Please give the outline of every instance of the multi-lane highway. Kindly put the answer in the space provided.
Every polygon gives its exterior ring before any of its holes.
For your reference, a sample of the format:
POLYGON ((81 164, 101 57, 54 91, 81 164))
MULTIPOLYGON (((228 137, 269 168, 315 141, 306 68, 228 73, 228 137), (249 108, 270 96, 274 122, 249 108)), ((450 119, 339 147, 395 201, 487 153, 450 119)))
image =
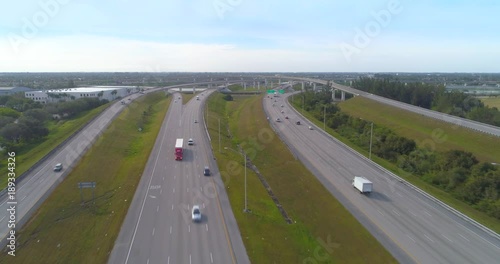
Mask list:
POLYGON ((164 122, 123 225, 108 263, 249 263, 247 255, 219 173, 214 161, 202 120, 202 105, 207 95, 207 91, 197 100, 193 99, 184 106, 176 94, 164 122), (184 157, 182 161, 176 161, 174 157, 174 147, 176 138, 184 138, 184 157), (191 220, 191 210, 194 204, 201 206, 202 220, 198 224, 191 220), (208 165, 211 171, 211 176, 203 176, 203 170, 208 165), (187 145, 188 138, 193 138, 195 145, 187 145))
POLYGON ((264 106, 274 128, 280 136, 300 159, 344 206, 402 263, 497 263, 500 256, 500 240, 446 209, 408 185, 395 179, 386 171, 326 134, 303 118, 289 106, 284 97, 272 107, 273 99, 264 98, 264 106), (354 175, 366 177, 374 183, 374 192, 369 195, 362 195, 351 186, 354 175), (301 125, 295 125, 297 120, 302 121, 301 125), (278 116, 283 122, 275 121, 278 116), (309 130, 307 126, 312 126, 314 130, 309 130), (286 115, 290 119, 283 119, 286 115), (283 103, 285 107, 279 107, 283 103))

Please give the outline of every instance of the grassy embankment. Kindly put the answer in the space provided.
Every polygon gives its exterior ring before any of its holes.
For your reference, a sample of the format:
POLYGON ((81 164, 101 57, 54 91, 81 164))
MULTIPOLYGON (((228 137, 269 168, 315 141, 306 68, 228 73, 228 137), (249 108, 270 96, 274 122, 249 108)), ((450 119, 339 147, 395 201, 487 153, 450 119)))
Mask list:
MULTIPOLYGON (((34 164, 47 154, 76 131, 88 123, 89 120, 101 113, 104 109, 108 107, 108 103, 92 110, 81 113, 76 117, 70 120, 50 121, 47 127, 49 130, 49 134, 43 141, 24 146, 23 148, 16 152, 16 175, 20 175, 30 168, 34 164)), ((7 177, 1 177, 0 188, 1 189, 5 188, 7 184, 7 177)), ((0 167, 4 167, 3 163, 0 167)))
POLYGON ((497 109, 500 109, 500 97, 481 97, 480 100, 486 105, 490 107, 497 107, 497 109))
POLYGON ((221 99, 223 95, 215 94, 209 99, 209 111, 207 120, 213 148, 222 174, 230 176, 226 181, 226 189, 248 254, 252 263, 396 263, 393 258, 368 231, 363 228, 356 220, 302 164, 294 158, 286 146, 270 128, 262 108, 262 96, 244 97, 235 96, 233 102, 227 102, 221 99), (248 207, 252 213, 243 213, 244 203, 244 169, 242 156, 223 147, 237 148, 236 144, 241 144, 249 157, 266 179, 278 199, 294 223, 287 224, 265 189, 253 171, 247 168, 248 207), (218 152, 218 117, 221 121, 222 154, 218 152), (320 240, 326 244, 330 243, 330 247, 323 247, 320 240), (228 129, 229 126, 233 138, 229 138, 228 129))
POLYGON ((145 165, 155 141, 170 101, 165 99, 162 92, 147 95, 133 102, 125 109, 67 177, 48 198, 34 215, 28 224, 20 230, 17 239, 18 245, 15 258, 3 253, 0 257, 0 263, 106 263, 114 244, 145 165), (80 206, 80 194, 77 188, 77 182, 96 181, 95 198, 95 205, 90 204, 91 193, 89 189, 84 190, 84 197, 87 201, 84 206, 80 206), (136 125, 151 104, 152 109, 149 119, 142 132, 138 132, 136 125))
MULTIPOLYGON (((493 161, 500 156, 500 148, 484 148, 484 146, 500 146, 500 138, 476 132, 447 123, 424 117, 420 115, 405 111, 361 97, 356 97, 338 104, 342 110, 352 116, 361 118, 365 120, 372 121, 378 125, 387 127, 393 130, 398 134, 405 137, 413 139, 422 147, 422 142, 438 151, 444 151, 452 149, 459 149, 471 152, 481 161, 493 161), (442 139, 447 138, 443 142, 436 140, 432 133, 440 133, 438 138, 442 139)), ((394 164, 372 155, 372 160, 437 198, 493 230, 498 233, 500 232, 500 222, 496 219, 490 216, 473 208, 469 205, 456 199, 450 194, 408 173, 402 171, 394 164)), ((368 151, 354 145, 330 128, 326 128, 327 132, 360 153, 368 157, 368 151)), ((302 113, 310 120, 320 127, 323 128, 323 123, 313 117, 308 113, 302 113)), ((301 106, 296 106, 297 110, 301 111, 301 106)))

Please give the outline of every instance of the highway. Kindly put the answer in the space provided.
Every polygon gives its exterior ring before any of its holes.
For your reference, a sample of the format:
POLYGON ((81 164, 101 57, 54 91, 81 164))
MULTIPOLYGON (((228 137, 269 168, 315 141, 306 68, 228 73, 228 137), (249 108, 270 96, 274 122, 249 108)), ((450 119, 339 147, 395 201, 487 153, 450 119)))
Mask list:
MULTIPOLYGON (((379 96, 343 85, 332 82, 331 86, 335 89, 339 89, 358 96, 362 96, 373 100, 399 108, 433 118, 453 124, 453 127, 460 126, 468 128, 473 130, 500 137, 500 127, 495 126, 471 120, 446 114, 405 103, 379 96)), ((275 77, 278 78, 297 80, 319 83, 325 85, 327 84, 327 81, 316 79, 292 77, 284 77, 275 77)))
POLYGON ((204 92, 199 100, 193 99, 183 106, 177 92, 164 121, 136 192, 110 257, 108 263, 250 263, 247 255, 218 170, 215 163, 205 130, 201 110, 208 92, 204 92), (176 161, 174 155, 175 138, 184 138, 184 157, 182 161, 176 161), (202 220, 198 224, 191 220, 191 209, 194 204, 201 206, 202 220), (203 176, 203 166, 210 166, 211 176, 203 176), (194 145, 186 145, 189 138, 194 138, 194 145))
POLYGON ((500 255, 500 241, 498 237, 487 232, 445 208, 403 181, 396 180, 391 174, 322 131, 307 121, 290 106, 284 96, 272 107, 273 100, 266 97, 264 101, 264 107, 274 129, 291 150, 322 183, 385 247, 401 263, 498 263, 500 255), (361 195, 351 184, 354 175, 367 177, 373 183, 374 192, 368 195, 361 195), (298 120, 302 121, 301 125, 294 124, 298 120), (283 122, 274 121, 279 117, 283 122), (307 126, 312 126, 314 130, 309 130, 307 126))

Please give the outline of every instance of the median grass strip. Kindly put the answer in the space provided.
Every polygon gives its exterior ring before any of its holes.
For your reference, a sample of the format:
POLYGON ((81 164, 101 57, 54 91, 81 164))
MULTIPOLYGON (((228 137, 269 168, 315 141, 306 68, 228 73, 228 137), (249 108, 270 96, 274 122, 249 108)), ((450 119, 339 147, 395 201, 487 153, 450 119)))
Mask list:
MULTIPOLYGON (((361 97, 356 97, 340 103, 341 109, 349 114, 395 130, 399 135, 414 139, 412 136, 419 135, 420 137, 416 139, 421 141, 428 140, 432 140, 432 134, 426 134, 421 131, 432 133, 433 129, 443 129, 444 133, 447 137, 447 140, 439 144, 434 145, 442 151, 452 149, 454 146, 462 144, 462 150, 473 141, 480 140, 480 146, 487 146, 500 145, 500 143, 492 143, 486 140, 490 137, 482 133, 473 132, 467 129, 460 128, 454 129, 450 124, 423 117, 419 115, 404 111, 361 97), (405 129, 400 128, 405 125, 405 129), (435 123, 437 126, 430 125, 435 123), (476 137, 482 138, 477 140, 476 137), (450 144, 453 139, 454 143, 450 144)), ((500 234, 500 222, 496 219, 482 212, 477 210, 465 203, 456 199, 450 194, 406 172, 402 174, 397 165, 389 162, 376 156, 372 155, 372 160, 397 175, 403 178, 431 195, 489 228, 500 234)), ((369 153, 340 135, 330 128, 326 126, 326 132, 350 147, 367 157, 369 153)), ((291 104, 307 118, 321 128, 323 127, 323 123, 313 117, 310 113, 302 111, 301 105, 291 104)), ((489 153, 496 153, 500 151, 498 148, 488 148, 489 153)), ((500 153, 496 156, 486 155, 486 159, 490 159, 493 157, 500 157, 500 153)), ((495 142, 499 139, 490 138, 495 142)), ((477 147, 472 146, 473 150, 475 147, 477 152, 477 147)), ((472 152, 470 148, 466 150, 472 152)))
POLYGON ((164 92, 160 92, 147 95, 133 102, 125 109, 67 177, 47 199, 28 223, 21 229, 17 238, 18 245, 15 258, 4 254, 0 258, 0 263, 106 263, 120 229, 143 170, 153 146, 169 104, 170 100, 165 100, 164 92), (84 206, 80 205, 80 193, 77 187, 77 182, 96 181, 95 198, 95 204, 90 203, 91 195, 90 189, 84 189, 83 195, 86 202, 84 206), (143 118, 144 112, 148 116, 148 120, 140 133, 136 125, 143 118))
POLYGON ((225 102, 220 94, 214 94, 209 101, 208 125, 218 164, 226 184, 226 189, 249 256, 252 263, 396 263, 394 259, 379 243, 323 186, 291 153, 271 129, 262 108, 262 96, 244 97, 235 96, 233 102, 225 102), (240 145, 265 178, 282 205, 293 220, 293 224, 287 224, 264 187, 252 170, 247 169, 248 207, 251 213, 243 213, 244 203, 244 176, 243 157, 230 150, 225 150, 224 146, 237 150, 236 144, 240 145), (218 121, 220 117, 221 123, 222 153, 218 153, 218 121))
MULTIPOLYGON (((86 124, 93 118, 102 112, 102 111, 110 105, 106 104, 92 110, 83 112, 76 117, 69 120, 51 121, 47 127, 50 131, 48 136, 43 141, 24 146, 23 148, 16 152, 16 175, 20 175, 26 171, 58 145, 86 124)), ((6 188, 7 183, 7 177, 1 177, 0 189, 6 188)), ((4 165, 2 161, 0 168, 3 168, 4 165)))

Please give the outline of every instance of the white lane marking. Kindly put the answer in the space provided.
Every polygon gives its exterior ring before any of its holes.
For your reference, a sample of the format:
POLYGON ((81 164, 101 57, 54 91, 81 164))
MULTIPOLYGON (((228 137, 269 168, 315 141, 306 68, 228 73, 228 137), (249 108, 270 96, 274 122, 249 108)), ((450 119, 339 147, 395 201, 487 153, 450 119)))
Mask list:
POLYGON ((153 228, 152 235, 153 237, 155 233, 155 228, 153 228))
POLYGON ((191 254, 189 255, 190 263, 191 264, 192 263, 191 258, 191 254))
POLYGON ((160 194, 162 194, 162 189, 160 189, 160 194))
POLYGON ((174 181, 176 179, 176 175, 174 175, 174 181))
POLYGON ((27 196, 26 195, 20 200, 23 201, 27 196))
POLYGON ((174 205, 172 203, 172 210, 174 210, 174 205))
POLYGON ((377 210, 383 217, 384 215, 378 208, 377 210))
POLYGON ((159 210, 159 204, 157 207, 157 213, 159 210))
POLYGON ((170 256, 168 256, 167 264, 170 264, 170 256))
POLYGON ((470 240, 463 236, 464 235, 458 234, 460 236, 465 240, 468 242, 470 242, 470 240))
POLYGON ((416 242, 411 236, 407 235, 406 236, 412 240, 414 242, 416 242))
POLYGON ((189 188, 187 188, 187 192, 189 192, 189 188))
POLYGON ((453 241, 443 234, 441 234, 444 238, 451 242, 453 242, 453 241))
POLYGON ((396 214, 398 216, 402 216, 394 209, 391 210, 395 213, 393 214, 396 214))
POLYGON ((425 234, 423 234, 429 241, 434 242, 430 237, 425 234))
POLYGON ((208 224, 206 224, 206 230, 208 233, 208 224))
POLYGON ((412 215, 416 217, 417 215, 413 212, 410 210, 407 211, 412 215))
POLYGON ((398 192, 396 192, 397 195, 401 197, 403 197, 403 195, 398 192))
POLYGON ((188 232, 190 232, 190 225, 188 225, 188 232))
POLYGON ((205 204, 203 202, 203 208, 205 208, 205 204))
POLYGON ((0 221, 1 222, 5 217, 5 216, 1 218, 0 221))
POLYGON ((173 188, 173 193, 175 193, 175 188, 173 188))
POLYGON ((201 193, 203 191, 201 186, 200 189, 201 193))
POLYGON ((422 211, 430 217, 432 217, 432 215, 428 212, 424 210, 422 211))
POLYGON ((164 182, 165 178, 163 175, 163 178, 162 176, 164 182))
POLYGON ((170 226, 170 234, 172 234, 172 226, 170 226))
POLYGON ((149 257, 147 260, 147 264, 149 264, 149 257))
POLYGON ((213 263, 213 259, 212 252, 210 252, 210 255, 211 263, 213 263))

